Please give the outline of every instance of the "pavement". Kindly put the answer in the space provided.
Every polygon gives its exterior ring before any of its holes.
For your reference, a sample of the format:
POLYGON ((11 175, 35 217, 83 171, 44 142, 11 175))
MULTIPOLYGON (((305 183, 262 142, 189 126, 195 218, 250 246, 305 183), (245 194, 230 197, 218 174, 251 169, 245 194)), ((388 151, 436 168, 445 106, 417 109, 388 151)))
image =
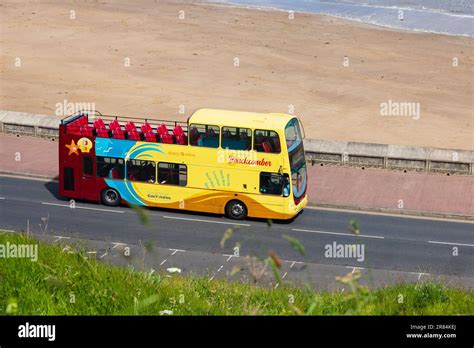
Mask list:
MULTIPOLYGON (((360 210, 378 211, 391 213, 474 219, 474 178, 470 176, 446 175, 411 172, 393 171, 378 169, 367 169, 336 166, 308 165, 308 172, 309 181, 308 188, 309 204, 313 206, 360 210)), ((0 172, 36 176, 47 178, 53 178, 57 177, 58 159, 58 142, 30 137, 17 137, 13 135, 0 134, 0 172)))
MULTIPOLYGON (((292 222, 269 222, 256 219, 236 222, 221 216, 160 209, 146 209, 150 222, 144 225, 134 210, 124 206, 113 208, 86 202, 77 202, 73 209, 69 202, 59 197, 57 181, 0 176, 0 229, 11 231, 26 231, 54 243, 84 244, 89 254, 105 262, 164 271, 177 267, 184 274, 195 274, 209 277, 209 281, 222 277, 238 281, 253 281, 261 266, 253 258, 265 258, 271 250, 283 260, 280 273, 285 283, 308 284, 320 290, 343 290, 344 286, 336 281, 336 277, 361 271, 363 283, 375 287, 402 282, 419 282, 434 280, 453 286, 474 289, 474 222, 402 216, 390 216, 372 213, 331 211, 308 208, 292 222), (334 245, 354 245, 364 251, 359 256, 347 254, 339 255, 326 253, 334 245), (296 238, 305 247, 304 255, 293 248, 285 236, 296 238), (356 235, 349 229, 352 218, 359 222, 360 234, 356 235), (232 234, 222 248, 220 243, 225 233, 230 227, 232 234), (131 256, 127 256, 124 251, 128 246, 131 256), (232 273, 237 268, 240 272, 232 273)), ((267 269, 259 281, 276 286, 271 270, 267 269)))

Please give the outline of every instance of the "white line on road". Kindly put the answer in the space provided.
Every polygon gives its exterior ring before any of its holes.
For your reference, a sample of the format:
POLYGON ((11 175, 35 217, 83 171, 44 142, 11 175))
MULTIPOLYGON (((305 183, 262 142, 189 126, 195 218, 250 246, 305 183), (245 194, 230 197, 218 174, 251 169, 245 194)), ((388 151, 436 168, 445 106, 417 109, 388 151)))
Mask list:
POLYGON ((222 224, 232 225, 245 226, 252 226, 249 224, 237 223, 225 222, 209 220, 197 219, 187 218, 177 217, 167 216, 163 216, 164 218, 171 219, 181 220, 188 221, 192 221, 209 223, 222 224))
POLYGON ((167 260, 168 259, 164 259, 160 264, 160 266, 164 264, 167 260))
POLYGON ((111 242, 111 244, 115 245, 111 248, 114 249, 119 246, 127 245, 128 244, 117 242, 111 242))
POLYGON ((5 200, 7 198, 3 197, 0 197, 0 200, 5 200))
POLYGON ((458 246, 463 246, 474 247, 474 245, 472 244, 468 244, 456 243, 448 242, 432 241, 428 241, 428 243, 437 244, 453 245, 458 246))
POLYGON ((8 230, 2 229, 2 232, 14 233, 17 231, 12 230, 8 230))
POLYGON ((325 234, 338 235, 356 237, 375 238, 379 239, 383 239, 386 237, 380 236, 369 235, 355 234, 351 234, 335 232, 323 231, 312 230, 298 229, 292 229, 293 231, 304 232, 316 233, 325 234))
POLYGON ((58 236, 54 236, 56 239, 52 242, 54 243, 62 239, 70 239, 70 237, 58 236))
POLYGON ((223 267, 223 265, 221 265, 217 271, 218 272, 220 272, 223 267))
POLYGON ((47 202, 41 202, 41 204, 46 205, 56 206, 69 208, 72 209, 80 209, 91 210, 107 212, 118 213, 124 213, 124 211, 116 210, 105 209, 97 208, 85 207, 81 207, 76 205, 75 208, 70 208, 72 207, 68 204, 64 205, 64 204, 51 203, 47 202))
POLYGON ((351 273, 354 274, 356 270, 356 269, 361 270, 366 269, 362 267, 350 266, 346 266, 346 268, 352 268, 352 269, 351 273))
POLYGON ((173 250, 173 253, 170 255, 173 256, 179 251, 180 252, 185 252, 185 250, 179 249, 168 248, 170 249, 168 250, 173 250))

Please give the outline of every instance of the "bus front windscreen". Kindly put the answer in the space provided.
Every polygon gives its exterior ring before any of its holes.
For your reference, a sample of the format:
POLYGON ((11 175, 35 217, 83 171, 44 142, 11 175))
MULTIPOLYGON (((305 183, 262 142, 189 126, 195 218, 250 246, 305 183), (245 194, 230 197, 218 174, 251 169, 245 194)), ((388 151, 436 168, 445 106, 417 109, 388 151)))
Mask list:
POLYGON ((295 118, 289 122, 285 128, 285 136, 290 159, 291 177, 292 186, 294 198, 296 205, 303 198, 306 192, 307 180, 306 164, 305 161, 304 150, 302 138, 298 120, 295 118))

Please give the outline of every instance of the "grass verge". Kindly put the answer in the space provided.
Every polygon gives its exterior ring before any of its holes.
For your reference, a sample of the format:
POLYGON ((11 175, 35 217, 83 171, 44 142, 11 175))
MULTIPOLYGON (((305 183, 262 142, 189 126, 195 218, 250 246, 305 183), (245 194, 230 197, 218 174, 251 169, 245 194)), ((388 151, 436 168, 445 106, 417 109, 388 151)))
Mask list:
POLYGON ((38 244, 38 260, 34 262, 25 258, 5 258, 0 254, 0 315, 161 315, 165 314, 184 315, 292 315, 296 314, 329 315, 474 315, 474 293, 431 283, 398 285, 372 291, 357 285, 349 293, 318 293, 306 288, 295 288, 284 286, 275 289, 221 280, 210 281, 206 278, 200 277, 145 273, 130 269, 106 265, 70 248, 46 244, 19 234, 0 232, 0 245, 38 244))

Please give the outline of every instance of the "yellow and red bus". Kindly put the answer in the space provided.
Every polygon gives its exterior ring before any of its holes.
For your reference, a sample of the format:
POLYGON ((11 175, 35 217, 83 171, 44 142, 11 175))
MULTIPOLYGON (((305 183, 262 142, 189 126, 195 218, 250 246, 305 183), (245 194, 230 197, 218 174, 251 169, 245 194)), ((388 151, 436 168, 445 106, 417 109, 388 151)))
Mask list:
POLYGON ((248 217, 275 219, 292 219, 307 205, 307 175, 303 144, 304 135, 298 118, 288 114, 269 114, 210 109, 200 109, 193 113, 186 122, 154 120, 103 115, 96 111, 81 111, 62 120, 59 129, 59 193, 66 198, 97 201, 110 206, 116 206, 122 203, 145 206, 177 209, 222 214, 234 219, 244 219, 248 217))

